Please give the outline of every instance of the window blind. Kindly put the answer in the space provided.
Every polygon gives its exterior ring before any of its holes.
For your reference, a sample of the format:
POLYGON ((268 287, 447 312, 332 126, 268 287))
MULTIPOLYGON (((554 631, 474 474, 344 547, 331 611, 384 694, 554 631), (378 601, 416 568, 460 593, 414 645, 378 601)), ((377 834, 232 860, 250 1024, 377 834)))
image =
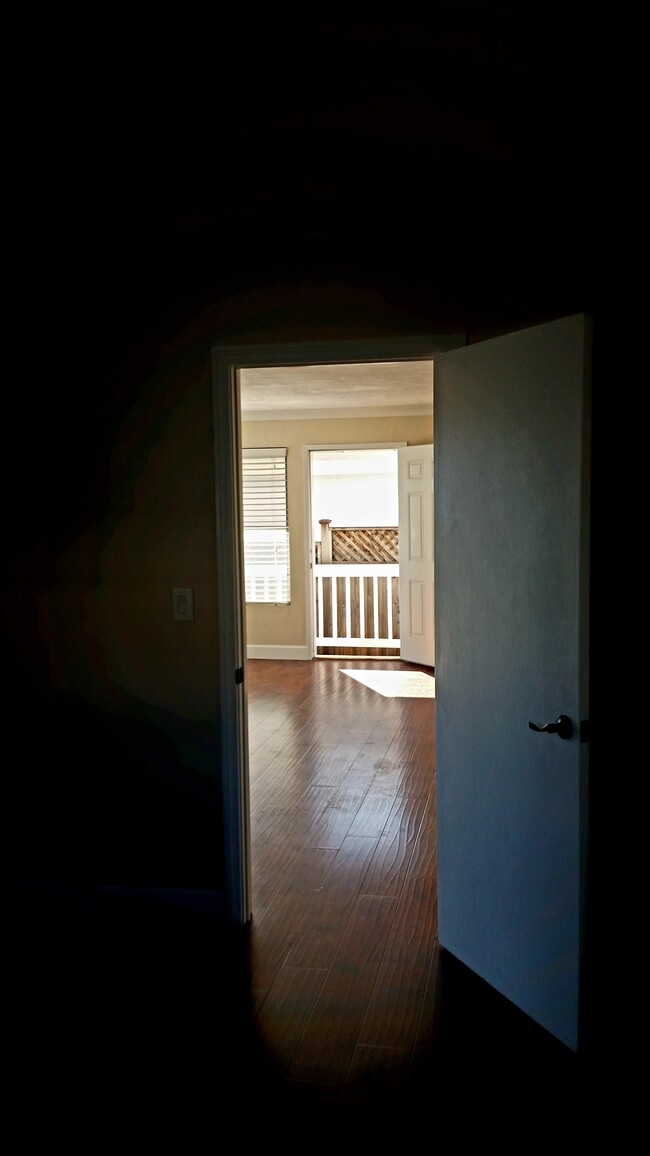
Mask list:
POLYGON ((242 455, 242 478, 245 596, 246 602, 288 603, 290 599, 288 508, 287 499, 287 448, 264 448, 260 449, 244 449, 242 455))

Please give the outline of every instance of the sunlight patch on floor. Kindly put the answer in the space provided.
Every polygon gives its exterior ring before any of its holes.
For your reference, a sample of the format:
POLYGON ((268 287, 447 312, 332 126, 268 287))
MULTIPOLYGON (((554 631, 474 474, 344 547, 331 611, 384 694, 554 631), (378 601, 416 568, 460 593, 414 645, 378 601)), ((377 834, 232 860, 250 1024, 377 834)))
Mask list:
POLYGON ((340 668, 340 672, 353 678, 385 697, 420 697, 435 698, 435 677, 424 672, 402 671, 354 670, 340 668))

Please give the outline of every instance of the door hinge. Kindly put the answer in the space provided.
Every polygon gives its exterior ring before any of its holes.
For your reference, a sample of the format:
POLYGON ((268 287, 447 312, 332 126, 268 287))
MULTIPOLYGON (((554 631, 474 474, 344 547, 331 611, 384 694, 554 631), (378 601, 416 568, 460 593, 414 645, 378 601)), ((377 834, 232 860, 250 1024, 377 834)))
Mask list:
POLYGON ((244 680, 244 668, 242 667, 236 668, 235 677, 236 684, 241 684, 244 680))

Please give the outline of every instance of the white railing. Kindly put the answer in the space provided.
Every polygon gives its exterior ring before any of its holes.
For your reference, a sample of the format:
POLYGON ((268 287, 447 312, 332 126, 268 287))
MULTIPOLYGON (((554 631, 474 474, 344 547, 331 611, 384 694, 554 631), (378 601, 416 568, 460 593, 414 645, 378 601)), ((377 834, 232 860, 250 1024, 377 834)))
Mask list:
POLYGON ((315 564, 313 568, 315 587, 315 646, 356 646, 399 649, 399 605, 396 593, 399 564, 346 564, 315 564))

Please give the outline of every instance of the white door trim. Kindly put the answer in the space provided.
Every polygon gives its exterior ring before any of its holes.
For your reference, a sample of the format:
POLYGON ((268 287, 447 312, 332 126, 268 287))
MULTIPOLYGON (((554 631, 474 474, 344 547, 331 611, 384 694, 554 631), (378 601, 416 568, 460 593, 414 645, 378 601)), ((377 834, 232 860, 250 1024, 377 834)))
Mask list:
POLYGON ((311 657, 315 657, 317 648, 315 643, 314 622, 314 576, 313 567, 314 563, 312 535, 312 485, 311 456, 312 452, 336 450, 354 450, 399 449, 407 444, 402 441, 397 442, 367 442, 311 444, 303 446, 304 481, 306 498, 305 505, 305 540, 307 544, 306 559, 307 572, 305 589, 309 591, 309 619, 307 629, 307 646, 311 657))
POLYGON ((246 640, 241 521, 241 419, 238 373, 239 369, 305 365, 362 363, 434 359, 437 354, 465 345, 464 335, 441 334, 287 344, 215 345, 212 350, 213 434, 215 458, 215 511, 217 527, 217 590, 219 655, 218 659, 219 687, 217 727, 221 761, 226 912, 235 925, 246 925, 251 920, 250 851, 246 692, 246 640))

